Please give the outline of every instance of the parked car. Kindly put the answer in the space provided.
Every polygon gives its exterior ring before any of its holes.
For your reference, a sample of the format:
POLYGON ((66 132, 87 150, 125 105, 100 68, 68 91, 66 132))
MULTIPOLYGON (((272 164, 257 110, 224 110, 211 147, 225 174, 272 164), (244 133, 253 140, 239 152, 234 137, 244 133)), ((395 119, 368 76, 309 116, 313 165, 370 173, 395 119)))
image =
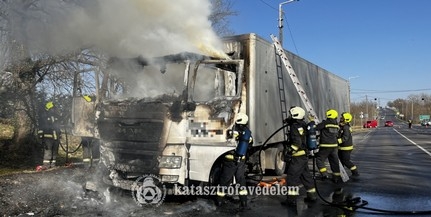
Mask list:
POLYGON ((367 121, 366 123, 364 123, 363 127, 366 128, 376 128, 377 126, 377 120, 371 120, 367 121))
POLYGON ((385 122, 385 127, 393 127, 394 123, 391 121, 389 120, 385 122))
POLYGON ((431 121, 422 121, 421 124, 423 126, 430 126, 431 125, 431 121))

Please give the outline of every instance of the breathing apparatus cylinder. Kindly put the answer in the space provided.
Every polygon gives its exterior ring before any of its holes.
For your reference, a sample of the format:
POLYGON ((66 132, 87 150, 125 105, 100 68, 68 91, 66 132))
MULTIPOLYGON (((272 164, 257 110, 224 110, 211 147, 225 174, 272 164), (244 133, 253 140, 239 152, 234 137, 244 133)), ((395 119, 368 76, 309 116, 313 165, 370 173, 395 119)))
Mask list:
POLYGON ((314 150, 318 148, 317 145, 317 138, 316 125, 314 121, 312 121, 308 123, 307 127, 308 133, 306 138, 307 144, 308 149, 310 150, 314 150))
POLYGON ((239 131, 238 140, 238 144, 236 150, 236 154, 240 156, 244 156, 247 152, 251 136, 251 131, 247 129, 239 131))

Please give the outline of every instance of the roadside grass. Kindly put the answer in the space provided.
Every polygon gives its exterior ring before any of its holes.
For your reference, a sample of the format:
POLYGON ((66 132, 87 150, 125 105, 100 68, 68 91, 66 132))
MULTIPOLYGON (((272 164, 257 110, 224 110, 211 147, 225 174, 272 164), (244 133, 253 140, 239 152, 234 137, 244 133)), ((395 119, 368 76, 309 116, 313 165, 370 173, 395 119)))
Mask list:
POLYGON ((13 126, 8 124, 0 123, 0 139, 1 141, 5 140, 9 140, 12 139, 14 131, 14 127, 13 126))

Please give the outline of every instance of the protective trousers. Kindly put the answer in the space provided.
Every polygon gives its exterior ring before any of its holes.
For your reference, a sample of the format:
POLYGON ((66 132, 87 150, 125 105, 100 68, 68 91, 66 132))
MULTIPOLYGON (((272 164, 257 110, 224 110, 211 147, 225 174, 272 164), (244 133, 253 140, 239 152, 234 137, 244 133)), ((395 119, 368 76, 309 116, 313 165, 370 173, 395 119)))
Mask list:
POLYGON ((306 190, 313 188, 314 188, 313 178, 312 178, 308 165, 308 159, 307 155, 302 155, 304 156, 292 157, 292 158, 289 165, 286 168, 286 173, 287 175, 286 180, 288 180, 287 185, 290 186, 298 186, 301 184, 303 184, 306 190))
POLYGON ((287 174, 286 178, 287 182, 286 184, 288 189, 286 201, 288 205, 292 205, 296 204, 296 199, 299 194, 299 187, 302 183, 307 192, 307 199, 311 201, 316 200, 316 188, 315 190, 313 179, 310 172, 308 165, 308 155, 303 155, 301 156, 296 156, 292 158, 289 164, 286 168, 285 174, 287 174))
POLYGON ((338 153, 337 155, 338 148, 337 147, 333 148, 325 147, 321 147, 320 146, 319 151, 316 155, 316 163, 320 173, 323 175, 321 176, 327 176, 327 170, 325 164, 326 159, 328 159, 330 166, 334 176, 340 177, 341 176, 340 172, 339 163, 338 153))
POLYGON ((357 172, 357 168, 355 164, 351 161, 351 150, 338 150, 338 155, 339 159, 343 166, 347 167, 348 168, 352 171, 352 173, 356 174, 357 172))
MULTIPOLYGON (((239 192, 235 192, 239 197, 241 204, 247 205, 246 204, 247 200, 246 179, 245 180, 246 165, 244 161, 243 160, 239 161, 225 160, 224 162, 222 171, 220 177, 220 183, 219 183, 221 188, 227 187, 232 181, 233 177, 235 177, 236 183, 239 184, 239 188, 234 188, 239 192)), ((218 200, 221 200, 225 193, 226 195, 226 189, 221 189, 220 188, 221 192, 218 191, 218 200)))
POLYGON ((98 161, 100 157, 99 144, 98 140, 90 137, 83 137, 81 141, 81 143, 83 150, 83 162, 85 163, 89 163, 89 164, 95 161, 98 161))
POLYGON ((44 138, 42 142, 42 143, 44 147, 44 152, 43 165, 47 168, 51 167, 56 165, 56 158, 58 153, 59 145, 59 141, 51 138, 44 138))

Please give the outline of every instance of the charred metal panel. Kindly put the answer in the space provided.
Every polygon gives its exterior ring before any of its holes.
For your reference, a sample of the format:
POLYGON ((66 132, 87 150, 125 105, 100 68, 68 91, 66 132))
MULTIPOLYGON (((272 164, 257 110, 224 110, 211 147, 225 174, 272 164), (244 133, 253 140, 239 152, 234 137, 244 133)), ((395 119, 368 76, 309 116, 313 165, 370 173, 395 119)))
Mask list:
POLYGON ((165 133, 165 125, 167 120, 168 110, 167 106, 162 103, 152 103, 136 100, 127 100, 123 101, 115 101, 105 102, 102 107, 102 111, 98 123, 100 136, 105 141, 101 146, 103 160, 108 168, 123 172, 125 175, 149 173, 158 174, 158 163, 157 159, 160 155, 164 146, 164 142, 162 137, 165 133))
POLYGON ((158 163, 157 159, 161 152, 157 144, 152 143, 152 144, 140 142, 118 141, 113 142, 106 142, 102 144, 101 150, 103 161, 108 168, 120 171, 127 174, 124 175, 139 174, 149 173, 158 174, 158 163))
POLYGON ((141 119, 148 119, 163 120, 166 114, 166 110, 167 106, 162 103, 146 102, 142 100, 128 99, 127 100, 117 101, 111 101, 103 103, 103 118, 107 118, 136 119, 136 118, 141 119))
POLYGON ((106 118, 103 121, 99 121, 99 132, 101 136, 104 140, 111 141, 130 141, 153 142, 159 142, 162 130, 164 125, 163 120, 156 120, 136 119, 106 118))

